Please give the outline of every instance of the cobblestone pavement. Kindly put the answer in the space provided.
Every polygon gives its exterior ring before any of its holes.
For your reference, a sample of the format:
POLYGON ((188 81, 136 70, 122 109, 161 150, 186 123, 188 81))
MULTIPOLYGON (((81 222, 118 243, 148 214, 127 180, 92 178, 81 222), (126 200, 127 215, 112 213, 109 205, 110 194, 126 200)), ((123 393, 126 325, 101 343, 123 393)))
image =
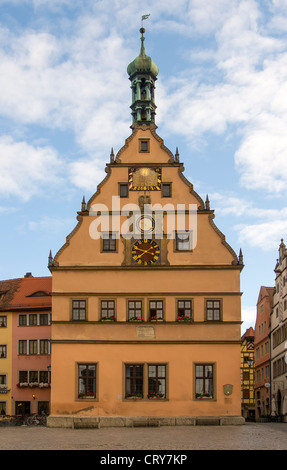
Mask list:
POLYGON ((179 451, 190 450, 287 450, 287 423, 248 423, 240 426, 185 426, 149 428, 112 428, 90 429, 75 429, 49 428, 41 426, 18 426, 0 427, 0 450, 87 450, 110 451, 147 450, 162 451, 175 450, 179 451))

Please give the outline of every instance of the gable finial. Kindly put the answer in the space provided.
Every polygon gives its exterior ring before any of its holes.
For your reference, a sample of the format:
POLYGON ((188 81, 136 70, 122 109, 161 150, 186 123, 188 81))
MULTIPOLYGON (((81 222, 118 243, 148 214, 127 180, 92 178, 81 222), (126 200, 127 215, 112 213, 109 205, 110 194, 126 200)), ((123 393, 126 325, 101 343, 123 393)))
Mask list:
POLYGON ((114 155, 114 151, 112 146, 110 156, 110 163, 114 163, 115 162, 114 155))
POLYGON ((48 267, 52 267, 53 265, 53 260, 52 253, 51 249, 49 254, 48 261, 48 267))
POLYGON ((238 258, 238 263, 239 265, 243 265, 243 256, 241 248, 240 249, 240 250, 238 258))
POLYGON ((82 212, 86 211, 86 207, 85 196, 83 196, 82 203, 82 207, 81 205, 82 208, 82 212))

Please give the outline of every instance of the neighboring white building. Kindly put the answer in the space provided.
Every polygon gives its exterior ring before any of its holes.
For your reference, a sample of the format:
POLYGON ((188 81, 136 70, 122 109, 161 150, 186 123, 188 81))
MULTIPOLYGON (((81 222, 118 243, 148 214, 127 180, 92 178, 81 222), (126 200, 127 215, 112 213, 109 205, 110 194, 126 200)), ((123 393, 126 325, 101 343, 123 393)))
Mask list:
POLYGON ((273 308, 271 316, 271 416, 281 416, 287 423, 287 250, 282 238, 279 248, 279 258, 277 261, 275 269, 276 279, 275 290, 273 302, 273 308))

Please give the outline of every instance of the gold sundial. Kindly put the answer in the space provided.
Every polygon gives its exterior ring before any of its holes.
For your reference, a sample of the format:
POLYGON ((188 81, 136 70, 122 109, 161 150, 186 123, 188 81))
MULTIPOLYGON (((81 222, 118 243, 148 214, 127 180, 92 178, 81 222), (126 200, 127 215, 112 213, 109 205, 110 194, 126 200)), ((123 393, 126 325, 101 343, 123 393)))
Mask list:
POLYGON ((135 168, 129 170, 129 190, 161 190, 161 169, 155 169, 144 167, 142 168, 135 168))

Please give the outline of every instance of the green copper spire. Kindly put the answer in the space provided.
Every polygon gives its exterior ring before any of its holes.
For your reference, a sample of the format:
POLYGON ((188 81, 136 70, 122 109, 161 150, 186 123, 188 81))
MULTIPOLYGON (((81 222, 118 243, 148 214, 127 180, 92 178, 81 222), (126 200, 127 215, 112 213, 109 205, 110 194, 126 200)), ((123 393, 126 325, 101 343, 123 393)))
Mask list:
POLYGON ((144 34, 145 30, 142 26, 140 30, 141 36, 141 47, 139 56, 134 59, 128 66, 127 71, 131 82, 132 94, 132 105, 131 105, 133 120, 133 124, 138 123, 139 125, 144 124, 148 124, 154 123, 155 110, 156 108, 154 101, 154 95, 155 83, 158 73, 158 68, 151 58, 146 54, 144 40, 144 34))

